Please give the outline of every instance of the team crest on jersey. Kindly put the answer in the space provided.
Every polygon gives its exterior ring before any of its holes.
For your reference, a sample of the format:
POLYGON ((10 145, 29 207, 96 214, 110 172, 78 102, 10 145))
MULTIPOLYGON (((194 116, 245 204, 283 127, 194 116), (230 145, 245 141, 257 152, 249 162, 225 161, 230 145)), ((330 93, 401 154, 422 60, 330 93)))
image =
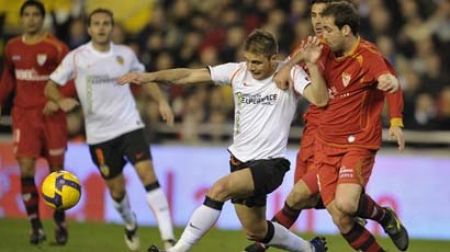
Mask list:
POLYGON ((124 58, 121 56, 116 56, 116 61, 121 65, 125 64, 124 63, 124 58))
POLYGON ((344 87, 347 87, 350 82, 351 79, 351 75, 349 73, 345 72, 344 73, 343 72, 341 76, 342 78, 342 83, 344 87))
POLYGON ((40 66, 44 65, 47 59, 47 55, 45 54, 39 54, 36 56, 37 62, 40 66))

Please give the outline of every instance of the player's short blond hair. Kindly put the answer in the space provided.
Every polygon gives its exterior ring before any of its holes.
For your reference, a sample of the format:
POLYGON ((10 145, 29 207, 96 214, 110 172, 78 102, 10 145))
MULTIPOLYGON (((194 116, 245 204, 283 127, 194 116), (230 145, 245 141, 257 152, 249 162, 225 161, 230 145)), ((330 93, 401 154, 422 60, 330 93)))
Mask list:
POLYGON ((278 43, 275 37, 272 33, 260 29, 256 29, 248 36, 244 44, 244 50, 256 54, 263 55, 269 57, 278 53, 278 43))

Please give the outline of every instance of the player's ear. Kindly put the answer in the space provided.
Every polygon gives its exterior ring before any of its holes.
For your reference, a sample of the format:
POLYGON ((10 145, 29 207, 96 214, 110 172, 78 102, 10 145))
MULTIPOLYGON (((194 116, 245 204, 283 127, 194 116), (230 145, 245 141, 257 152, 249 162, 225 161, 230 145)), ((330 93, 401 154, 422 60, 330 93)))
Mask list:
POLYGON ((270 56, 269 59, 271 61, 277 61, 278 59, 278 55, 276 54, 274 54, 270 56))
POLYGON ((344 36, 346 36, 350 35, 352 31, 351 30, 350 26, 348 25, 344 25, 341 29, 342 33, 343 31, 344 36))

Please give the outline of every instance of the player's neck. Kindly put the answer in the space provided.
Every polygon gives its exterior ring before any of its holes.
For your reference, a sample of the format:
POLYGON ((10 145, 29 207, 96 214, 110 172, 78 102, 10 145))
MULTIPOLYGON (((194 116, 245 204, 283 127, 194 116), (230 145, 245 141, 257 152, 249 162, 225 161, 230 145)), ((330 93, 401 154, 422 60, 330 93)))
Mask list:
POLYGON ((46 37, 47 33, 43 31, 39 31, 35 33, 24 33, 22 36, 22 41, 27 44, 35 44, 41 41, 46 37))
POLYGON ((359 36, 350 36, 347 40, 342 51, 338 53, 336 53, 336 56, 340 58, 343 57, 349 56, 353 54, 358 46, 360 40, 359 36))
POLYGON ((93 41, 92 40, 92 45, 95 50, 101 52, 107 52, 109 51, 111 47, 111 43, 110 42, 106 43, 97 43, 93 41))

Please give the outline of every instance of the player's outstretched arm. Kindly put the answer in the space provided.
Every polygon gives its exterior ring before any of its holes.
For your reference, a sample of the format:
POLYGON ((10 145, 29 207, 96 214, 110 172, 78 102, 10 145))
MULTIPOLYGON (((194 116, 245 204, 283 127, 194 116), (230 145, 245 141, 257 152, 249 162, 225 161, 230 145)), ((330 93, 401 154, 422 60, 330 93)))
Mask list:
POLYGON ((134 83, 135 84, 144 84, 150 82, 157 82, 161 83, 167 82, 175 84, 190 84, 211 83, 212 81, 210 73, 207 68, 196 69, 180 68, 175 69, 171 69, 148 73, 143 73, 135 72, 129 73, 119 77, 118 82, 120 84, 134 83))
POLYGON ((55 102, 64 112, 68 112, 72 110, 79 105, 78 101, 72 98, 68 98, 63 96, 58 89, 57 85, 54 81, 50 80, 46 83, 45 90, 45 94, 48 100, 55 102))
POLYGON ((325 107, 328 103, 328 92, 326 82, 323 77, 318 65, 318 61, 321 55, 323 46, 320 44, 320 40, 316 37, 309 37, 301 52, 303 56, 306 65, 309 71, 310 78, 312 83, 306 87, 303 94, 305 98, 313 104, 319 107, 325 107))
POLYGON ((166 123, 170 126, 172 126, 174 122, 174 115, 172 110, 168 103, 166 98, 165 96, 157 84, 153 82, 152 82, 143 86, 146 93, 154 100, 158 103, 159 113, 160 111, 161 116, 166 123))

